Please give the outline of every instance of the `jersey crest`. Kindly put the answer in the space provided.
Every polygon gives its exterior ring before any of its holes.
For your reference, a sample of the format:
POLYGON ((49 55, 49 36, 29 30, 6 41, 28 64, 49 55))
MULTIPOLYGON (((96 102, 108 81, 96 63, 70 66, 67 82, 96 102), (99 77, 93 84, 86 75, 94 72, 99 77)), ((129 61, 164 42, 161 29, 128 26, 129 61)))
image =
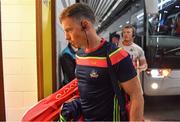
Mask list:
POLYGON ((98 72, 93 69, 90 73, 90 77, 93 78, 98 78, 99 76, 98 72))

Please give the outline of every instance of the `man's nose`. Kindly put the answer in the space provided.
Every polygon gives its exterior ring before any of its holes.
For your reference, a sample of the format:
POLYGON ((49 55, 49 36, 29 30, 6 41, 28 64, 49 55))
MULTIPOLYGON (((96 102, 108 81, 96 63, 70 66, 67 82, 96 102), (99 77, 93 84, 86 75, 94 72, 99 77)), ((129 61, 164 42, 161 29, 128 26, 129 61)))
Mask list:
POLYGON ((126 35, 127 37, 127 33, 123 33, 124 38, 126 35))

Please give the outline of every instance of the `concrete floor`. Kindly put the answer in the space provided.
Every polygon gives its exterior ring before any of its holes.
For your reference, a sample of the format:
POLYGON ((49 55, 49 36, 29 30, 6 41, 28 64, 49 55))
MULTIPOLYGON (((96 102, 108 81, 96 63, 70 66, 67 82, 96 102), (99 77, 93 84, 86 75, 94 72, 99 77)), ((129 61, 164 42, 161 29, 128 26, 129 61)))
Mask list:
POLYGON ((148 121, 180 121, 180 96, 165 96, 167 97, 163 96, 164 97, 160 96, 155 96, 157 97, 145 97, 145 120, 148 121))

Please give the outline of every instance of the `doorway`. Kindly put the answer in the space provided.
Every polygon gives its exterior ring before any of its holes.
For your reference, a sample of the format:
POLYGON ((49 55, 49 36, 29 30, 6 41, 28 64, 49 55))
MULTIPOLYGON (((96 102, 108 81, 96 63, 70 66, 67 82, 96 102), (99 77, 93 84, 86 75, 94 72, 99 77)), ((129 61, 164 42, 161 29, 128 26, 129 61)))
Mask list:
POLYGON ((4 89, 3 74, 3 67, 2 52, 2 45, 1 30, 1 1, 0 4, 0 121, 6 121, 5 114, 5 108, 4 93, 4 89))

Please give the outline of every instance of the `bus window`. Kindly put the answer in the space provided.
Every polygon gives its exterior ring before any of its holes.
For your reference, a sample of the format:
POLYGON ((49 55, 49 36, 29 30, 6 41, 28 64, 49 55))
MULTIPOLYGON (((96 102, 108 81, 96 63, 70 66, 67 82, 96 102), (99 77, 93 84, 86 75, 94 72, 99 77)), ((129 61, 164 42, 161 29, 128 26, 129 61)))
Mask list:
POLYGON ((163 35, 176 36, 180 36, 180 23, 178 17, 180 13, 179 11, 180 11, 179 3, 174 1, 170 1, 165 4, 160 6, 159 5, 159 9, 158 13, 154 14, 148 14, 147 19, 148 19, 148 23, 149 27, 148 26, 148 31, 150 35, 163 35))
POLYGON ((159 17, 158 14, 149 14, 148 17, 148 24, 149 28, 148 26, 148 31, 150 35, 156 35, 157 33, 157 29, 159 21, 159 17))
POLYGON ((180 35, 180 7, 176 6, 180 6, 180 2, 172 0, 174 1, 169 1, 165 3, 159 3, 159 9, 158 13, 147 13, 147 31, 147 36, 146 41, 147 39, 146 46, 147 48, 146 53, 148 62, 148 66, 152 68, 173 68, 178 69, 180 68, 180 64, 178 63, 180 60, 180 43, 179 39, 180 35))

